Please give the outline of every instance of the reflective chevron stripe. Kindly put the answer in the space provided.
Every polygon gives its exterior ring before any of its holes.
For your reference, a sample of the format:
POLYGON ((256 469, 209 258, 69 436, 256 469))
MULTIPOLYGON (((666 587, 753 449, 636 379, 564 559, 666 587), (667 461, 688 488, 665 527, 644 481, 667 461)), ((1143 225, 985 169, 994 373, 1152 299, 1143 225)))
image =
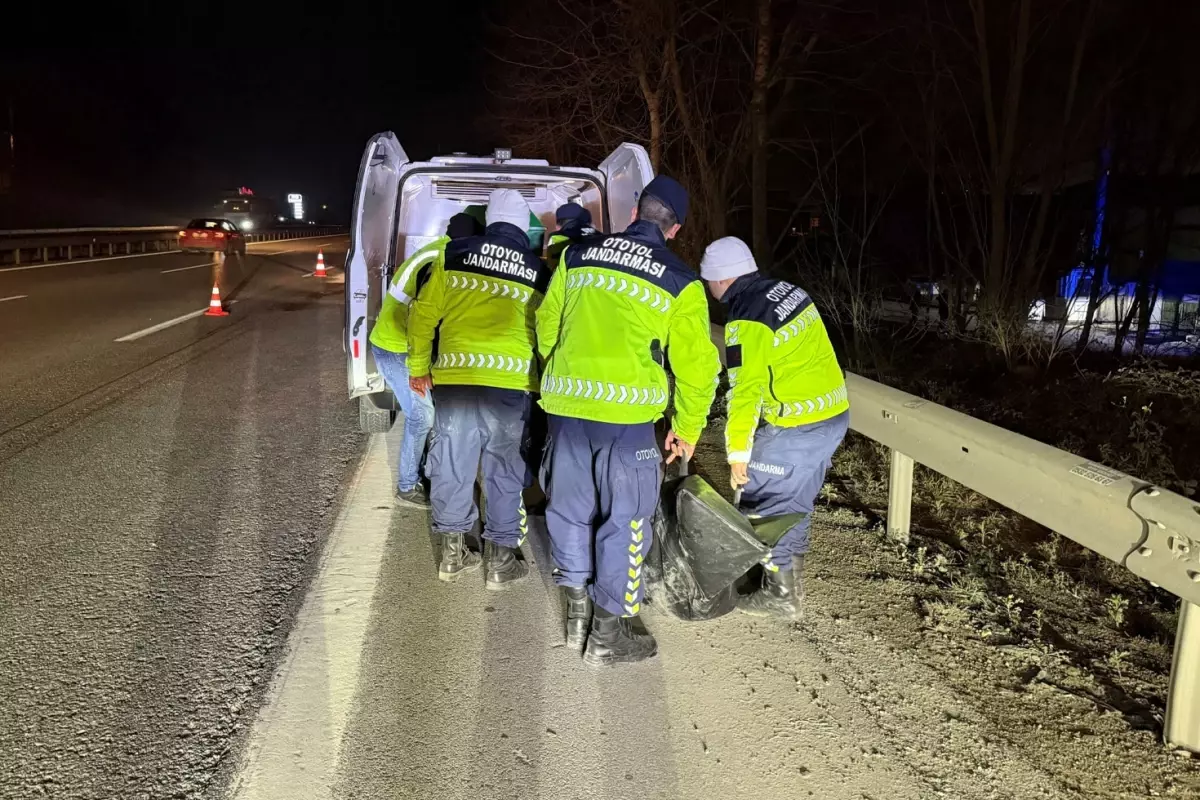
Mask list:
POLYGON ((779 572, 780 568, 772 562, 772 555, 769 551, 766 556, 761 561, 761 563, 766 570, 773 573, 779 572))
POLYGON ((816 323, 820 319, 819 314, 815 306, 810 305, 807 309, 799 314, 792 322, 775 332, 773 343, 777 346, 788 341, 807 329, 809 325, 816 323))
POLYGON ((529 374, 532 364, 531 359, 521 359, 502 355, 470 353, 441 353, 434 366, 440 368, 480 368, 493 369, 523 374, 529 374))
POLYGON ((658 405, 666 402, 667 396, 665 391, 656 387, 637 387, 609 382, 586 380, 575 378, 566 378, 547 374, 542 378, 541 391, 543 395, 554 394, 569 397, 577 397, 629 405, 658 405))
POLYGON ((624 595, 624 616, 636 616, 640 611, 640 603, 644 593, 642 586, 642 568, 646 543, 645 538, 645 518, 632 520, 630 524, 631 540, 628 548, 629 558, 628 578, 624 595))
POLYGON ((670 295, 659 290, 655 287, 650 287, 635 279, 622 277, 616 274, 586 269, 572 270, 567 280, 568 289, 593 288, 625 295, 631 299, 644 304, 664 314, 669 310, 671 303, 670 295))
POLYGON ((847 401, 848 395, 846 386, 844 384, 832 391, 816 397, 793 403, 783 403, 779 415, 783 417, 797 416, 817 413, 836 406, 847 401))
POLYGON ((446 278, 447 284, 452 288, 465 289, 483 292, 496 296, 512 299, 521 302, 529 302, 533 292, 527 288, 514 285, 507 282, 458 274, 448 274, 446 278))
POLYGON ((526 539, 528 531, 528 519, 526 509, 522 500, 519 506, 519 526, 520 535, 517 544, 518 547, 522 546, 526 539))

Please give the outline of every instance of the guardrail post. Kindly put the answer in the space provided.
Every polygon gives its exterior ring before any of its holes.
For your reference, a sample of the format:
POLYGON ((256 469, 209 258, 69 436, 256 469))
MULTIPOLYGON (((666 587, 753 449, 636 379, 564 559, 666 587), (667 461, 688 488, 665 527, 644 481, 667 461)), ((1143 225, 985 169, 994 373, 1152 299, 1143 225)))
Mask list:
POLYGON ((64 246, 64 250, 65 260, 71 260, 72 256, 72 252, 73 246, 68 244, 64 246))
POLYGON ((1200 753, 1200 607, 1181 599, 1167 702, 1164 736, 1167 745, 1200 753))
POLYGON ((49 246, 44 246, 40 249, 42 249, 42 262, 45 263, 49 261, 49 246))
POLYGON ((21 262, 20 259, 20 248, 14 248, 14 264, 19 266, 21 262))
POLYGON ((886 524, 889 538, 907 545, 910 539, 912 493, 914 462, 911 457, 893 449, 891 453, 891 460, 889 478, 888 508, 886 524))
POLYGON ((89 258, 93 258, 95 256, 94 247, 94 242, 90 242, 88 246, 89 248, 89 258))

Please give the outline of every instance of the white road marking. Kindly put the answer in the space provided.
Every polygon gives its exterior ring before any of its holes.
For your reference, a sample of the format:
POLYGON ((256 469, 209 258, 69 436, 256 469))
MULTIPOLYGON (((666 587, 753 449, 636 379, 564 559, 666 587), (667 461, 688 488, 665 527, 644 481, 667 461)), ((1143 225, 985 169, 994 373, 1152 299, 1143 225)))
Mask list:
MULTIPOLYGON (((136 340, 178 324, 198 317, 204 315, 209 308, 205 307, 197 311, 191 312, 119 338, 113 340, 116 342, 128 342, 136 340)), ((225 305, 232 305, 238 301, 228 301, 225 305)))
POLYGON ((205 263, 183 267, 170 269, 161 271, 161 274, 166 274, 195 269, 212 265, 212 262, 207 262, 205 263))
POLYGON ((0 302, 4 302, 12 300, 22 299, 28 297, 27 295, 17 295, 8 297, 0 298, 0 302))
POLYGON ((130 254, 97 258, 64 260, 20 266, 0 268, 0 275, 10 272, 15 272, 70 265, 76 265, 99 262, 135 258, 168 255, 180 255, 180 250, 165 250, 156 252, 130 254))
POLYGON ((289 638, 288 655, 274 677, 268 697, 255 722, 248 745, 233 786, 234 800, 276 800, 280 798, 330 798, 337 778, 338 759, 359 683, 362 655, 393 511, 394 477, 387 457, 400 440, 387 433, 372 435, 366 455, 351 482, 344 505, 336 521, 323 554, 319 572, 309 590, 289 638))

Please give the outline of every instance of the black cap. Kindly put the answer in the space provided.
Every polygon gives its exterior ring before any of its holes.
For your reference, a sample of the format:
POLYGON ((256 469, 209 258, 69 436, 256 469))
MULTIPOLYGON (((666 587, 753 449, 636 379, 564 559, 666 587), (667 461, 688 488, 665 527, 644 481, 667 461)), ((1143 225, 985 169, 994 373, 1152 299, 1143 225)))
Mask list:
POLYGON ((451 217, 447 229, 447 235, 452 239, 458 239, 482 234, 482 227, 474 216, 466 213, 458 213, 451 217))
POLYGON ((687 190, 675 180, 667 176, 660 175, 654 178, 644 189, 644 194, 651 196, 658 200, 671 210, 674 214, 678 223, 682 225, 685 221, 689 200, 687 190))
POLYGON ((585 227, 590 226, 592 222, 591 215, 587 208, 575 203, 567 203, 558 207, 555 213, 556 221, 560 226, 568 222, 576 221, 585 227))

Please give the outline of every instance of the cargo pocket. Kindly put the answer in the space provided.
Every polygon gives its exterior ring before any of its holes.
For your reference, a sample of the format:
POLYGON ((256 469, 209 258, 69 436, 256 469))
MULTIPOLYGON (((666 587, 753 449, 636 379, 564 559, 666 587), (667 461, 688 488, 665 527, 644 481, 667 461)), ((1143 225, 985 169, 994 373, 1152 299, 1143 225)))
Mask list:
POLYGON ((662 453, 655 444, 648 447, 626 446, 618 449, 614 482, 613 516, 650 520, 657 506, 662 482, 662 453))

